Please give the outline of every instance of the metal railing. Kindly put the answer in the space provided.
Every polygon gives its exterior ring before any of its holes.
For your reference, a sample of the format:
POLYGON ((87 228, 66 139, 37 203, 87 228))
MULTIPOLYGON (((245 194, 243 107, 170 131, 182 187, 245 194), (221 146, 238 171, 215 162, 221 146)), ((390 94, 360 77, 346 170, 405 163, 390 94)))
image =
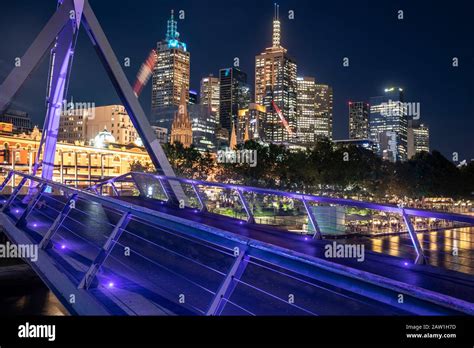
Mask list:
MULTIPOLYGON (((434 293, 359 270, 355 272, 350 268, 216 229, 209 229, 180 218, 171 218, 159 212, 95 193, 101 191, 98 186, 92 188, 93 193, 18 172, 9 172, 0 189, 1 216, 6 216, 12 224, 8 234, 22 233, 42 249, 68 277, 73 286, 96 296, 100 290, 99 302, 107 306, 104 296, 114 303, 113 308, 119 303, 121 314, 143 314, 266 315, 273 314, 298 315, 414 313, 433 314, 448 314, 470 311, 470 305, 461 300, 446 298, 434 293), (3 192, 14 173, 20 179, 7 194, 3 192), (394 293, 406 294, 404 304, 399 306, 393 303, 394 293), (321 298, 332 299, 323 305, 321 298), (338 289, 345 289, 345 294, 341 294, 338 289), (127 290, 125 294, 118 288, 127 290)), ((110 313, 116 314, 118 309, 110 309, 110 313)), ((178 180, 163 177, 159 180, 178 180)), ((68 306, 73 306, 66 301, 61 301, 68 306)), ((192 182, 199 186, 203 182, 192 182)))
MULTIPOLYGON (((474 225, 474 216, 413 208, 401 206, 360 201, 349 199, 321 196, 246 186, 234 184, 228 184, 173 177, 168 177, 151 173, 132 172, 109 179, 90 187, 96 193, 103 193, 105 187, 110 186, 112 189, 110 195, 121 196, 117 185, 124 182, 133 184, 141 196, 168 200, 163 189, 158 195, 147 190, 156 182, 160 183, 153 186, 158 188, 168 181, 191 186, 190 194, 195 196, 194 202, 198 202, 200 211, 208 211, 202 188, 217 188, 234 191, 239 201, 248 223, 255 223, 256 220, 245 194, 271 195, 299 201, 303 207, 314 238, 322 239, 325 231, 315 213, 313 204, 324 205, 346 206, 375 211, 398 216, 398 224, 405 227, 403 231, 407 233, 410 240, 410 244, 414 249, 416 254, 415 259, 416 264, 427 264, 427 256, 421 242, 417 236, 417 232, 413 223, 413 218, 434 219, 450 222, 453 227, 455 223, 474 225)), ((188 206, 193 207, 188 199, 181 207, 188 206)), ((318 214, 325 220, 325 214, 318 214)), ((338 228, 337 223, 333 223, 338 228)))

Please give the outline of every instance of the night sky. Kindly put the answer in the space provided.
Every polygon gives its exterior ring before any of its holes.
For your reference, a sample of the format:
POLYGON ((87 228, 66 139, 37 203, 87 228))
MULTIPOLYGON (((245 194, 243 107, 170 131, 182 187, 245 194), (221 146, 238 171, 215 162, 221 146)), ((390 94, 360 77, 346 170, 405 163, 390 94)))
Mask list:
MULTIPOLYGON (((439 150, 451 160, 453 152, 458 152, 460 160, 474 158, 474 86, 474 21, 472 17, 474 6, 471 0, 434 1, 430 0, 406 1, 379 0, 349 1, 336 0, 316 1, 283 1, 279 2, 282 30, 282 44, 297 63, 299 76, 314 76, 318 82, 330 84, 334 90, 334 139, 348 138, 348 100, 367 100, 372 96, 380 95, 387 86, 399 86, 405 89, 405 101, 421 103, 421 120, 431 127, 431 148, 439 150), (343 57, 350 57, 350 66, 346 69, 342 64, 343 57), (452 68, 452 57, 459 57, 459 67, 452 68), (295 10, 295 20, 288 20, 288 10, 295 10), (397 20, 398 9, 404 10, 404 20, 397 20)), ((156 1, 148 0, 120 1, 90 0, 91 4, 119 60, 130 57, 132 67, 124 68, 130 82, 134 82, 137 71, 151 49, 165 36, 167 19, 172 8, 185 11, 185 20, 178 20, 178 29, 191 54, 191 88, 198 90, 201 77, 212 72, 217 77, 218 69, 231 66, 235 57, 240 57, 241 69, 248 73, 249 81, 253 86, 255 55, 271 45, 273 1, 250 0, 238 1, 207 0, 193 1, 156 1)), ((19 0, 15 1, 2 1, 0 9, 0 83, 13 67, 15 57, 21 57, 55 10, 56 0, 19 0)), ((121 103, 83 30, 78 41, 68 96, 79 102, 93 102, 97 105, 121 103)), ((45 57, 41 66, 30 79, 15 100, 14 107, 30 112, 34 123, 42 125, 45 112, 44 105, 48 57, 45 57)), ((150 112, 150 82, 140 98, 145 111, 150 112)))

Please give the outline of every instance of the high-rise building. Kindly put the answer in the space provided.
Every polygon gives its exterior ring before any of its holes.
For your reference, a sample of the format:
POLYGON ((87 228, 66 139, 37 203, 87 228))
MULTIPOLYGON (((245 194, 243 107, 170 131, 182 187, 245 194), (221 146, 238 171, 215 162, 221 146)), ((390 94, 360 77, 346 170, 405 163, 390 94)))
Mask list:
POLYGON ((416 154, 422 152, 430 152, 429 139, 429 127, 422 123, 418 123, 411 120, 409 122, 407 137, 407 149, 408 147, 407 154, 409 159, 413 157, 416 154))
POLYGON ((188 109, 190 118, 192 123, 192 127, 193 143, 196 149, 203 152, 209 150, 210 152, 214 152, 216 148, 216 130, 218 122, 215 114, 211 110, 210 108, 205 105, 199 104, 189 105, 188 109))
POLYGON ((152 80, 152 100, 151 104, 152 110, 152 114, 156 113, 160 108, 172 106, 178 106, 180 103, 181 88, 185 88, 187 99, 188 99, 190 80, 190 54, 184 42, 180 41, 180 36, 177 30, 177 22, 174 18, 173 10, 171 16, 167 24, 167 31, 165 39, 157 43, 157 62, 153 71, 152 80))
POLYGON ((407 160, 407 134, 408 122, 406 106, 403 100, 403 91, 400 87, 385 88, 384 95, 370 98, 370 115, 369 119, 370 137, 377 145, 379 154, 382 158, 394 162, 407 160))
POLYGON ((238 121, 238 110, 247 108, 250 101, 250 88, 247 82, 247 74, 237 68, 233 67, 233 68, 220 69, 219 76, 220 103, 219 108, 219 123, 222 128, 227 129, 230 133, 232 125, 238 121))
POLYGON ((294 60, 290 58, 285 48, 281 46, 281 37, 278 5, 275 5, 275 13, 273 21, 273 25, 272 46, 265 49, 265 51, 256 56, 255 79, 255 103, 266 106, 267 112, 267 118, 265 122, 265 135, 266 141, 279 142, 290 140, 290 134, 286 129, 280 117, 276 111, 273 103, 281 110, 281 114, 292 130, 296 129, 297 123, 296 117, 297 109, 297 66, 294 60))
POLYGON ((297 92, 297 132, 298 142, 304 145, 310 145, 314 144, 316 131, 315 132, 316 122, 316 97, 315 78, 311 77, 297 77, 297 84, 298 87, 297 92))
POLYGON ((243 142, 247 140, 261 140, 262 138, 264 121, 266 116, 266 109, 264 106, 253 103, 250 103, 247 109, 243 109, 239 110, 239 120, 237 130, 236 128, 238 142, 243 142))
POLYGON ((181 95, 181 102, 178 108, 178 110, 175 114, 171 129, 170 143, 173 144, 179 141, 185 148, 191 146, 193 142, 193 136, 191 119, 189 118, 187 100, 187 95, 185 87, 183 87, 181 95))
POLYGON ((349 139, 369 139, 369 104, 363 101, 357 102, 349 101, 349 139))
POLYGON ((196 91, 192 90, 190 90, 189 93, 189 104, 192 105, 198 104, 198 93, 196 91))
POLYGON ((333 136, 333 88, 325 84, 315 84, 315 105, 316 103, 315 112, 315 138, 327 138, 332 140, 333 136))
POLYGON ((210 109, 211 113, 215 115, 216 118, 219 122, 219 107, 220 103, 219 78, 211 75, 201 79, 200 92, 200 104, 206 106, 210 109))

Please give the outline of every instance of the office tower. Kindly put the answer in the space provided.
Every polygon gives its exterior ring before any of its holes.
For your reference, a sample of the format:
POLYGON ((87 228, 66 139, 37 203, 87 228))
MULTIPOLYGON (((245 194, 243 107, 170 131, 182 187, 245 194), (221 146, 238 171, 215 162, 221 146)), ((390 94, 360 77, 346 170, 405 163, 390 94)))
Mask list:
POLYGON ((327 138, 332 141, 333 135, 333 88, 325 84, 316 84, 315 87, 315 135, 316 139, 321 138, 327 138))
POLYGON ((403 98, 403 91, 401 88, 391 87, 384 90, 384 95, 370 98, 370 115, 369 119, 370 137, 377 144, 378 150, 378 154, 384 159, 394 162, 399 161, 403 161, 407 159, 407 133, 408 123, 406 107, 403 98))
POLYGON ((220 69, 219 74, 220 103, 219 108, 219 122, 220 126, 230 132, 233 123, 237 122, 238 110, 247 108, 250 101, 250 88, 247 82, 247 74, 237 68, 233 67, 234 68, 220 69))
POLYGON ((189 104, 192 105, 198 104, 198 93, 196 91, 192 90, 190 90, 189 93, 189 104))
POLYGON ((254 103, 250 103, 248 108, 239 110, 238 124, 237 133, 237 138, 239 143, 244 142, 248 140, 261 140, 263 132, 263 127, 266 115, 266 109, 264 106, 254 103))
POLYGON ((200 88, 200 104, 206 106, 210 109, 211 113, 215 115, 216 118, 219 122, 219 109, 220 101, 219 92, 220 94, 219 87, 219 78, 211 75, 206 77, 202 78, 200 88))
POLYGON ((315 78, 311 77, 298 77, 297 80, 297 132, 298 142, 303 145, 308 145, 310 146, 314 144, 316 131, 315 132, 316 120, 316 95, 315 78))
POLYGON ((278 5, 275 5, 275 12, 273 24, 272 46, 265 49, 265 51, 256 56, 255 79, 255 104, 264 105, 267 109, 267 118, 265 124, 265 133, 266 141, 279 142, 290 140, 291 136, 283 124, 285 121, 294 132, 297 125, 296 117, 297 109, 297 66, 294 60, 289 57, 285 48, 281 46, 281 37, 278 5), (273 102, 281 112, 281 116, 285 120, 283 123, 275 108, 273 102))
POLYGON ((176 113, 175 114, 171 129, 170 142, 172 144, 179 142, 186 148, 191 146, 193 142, 192 125, 188 112, 187 97, 186 89, 183 85, 181 96, 181 102, 176 113))
POLYGON ((369 104, 366 102, 355 102, 349 101, 349 139, 369 139, 369 104))
POLYGON ((28 113, 22 111, 16 110, 8 110, 0 115, 0 122, 7 123, 11 123, 13 126, 13 132, 16 133, 23 133, 23 132, 27 133, 32 131, 33 129, 32 123, 28 113))
POLYGON ((197 104, 193 105, 189 105, 188 109, 190 118, 192 123, 192 127, 193 143, 196 149, 203 152, 207 150, 213 153, 216 149, 216 130, 218 123, 217 117, 207 105, 197 104))
POLYGON ((423 123, 415 122, 414 120, 410 120, 408 124, 407 143, 408 152, 407 153, 409 159, 413 157, 416 154, 422 152, 430 152, 429 139, 429 127, 423 123))
POLYGON ((177 22, 174 18, 173 10, 168 21, 166 39, 157 43, 157 62, 153 71, 152 82, 152 99, 151 106, 153 114, 162 107, 177 106, 180 104, 180 96, 183 86, 186 92, 187 97, 189 92, 190 70, 190 54, 187 50, 186 44, 180 40, 180 36, 177 30, 177 22))

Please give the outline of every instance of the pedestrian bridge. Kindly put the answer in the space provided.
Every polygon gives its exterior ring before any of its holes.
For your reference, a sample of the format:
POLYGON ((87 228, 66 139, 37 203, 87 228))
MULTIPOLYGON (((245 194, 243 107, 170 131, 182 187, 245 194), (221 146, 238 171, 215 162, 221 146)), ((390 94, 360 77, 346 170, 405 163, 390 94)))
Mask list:
POLYGON ((234 185, 206 182, 142 173, 133 173, 103 181, 85 191, 11 170, 0 187, 0 222, 7 236, 13 243, 38 246, 38 261, 26 260, 72 315, 453 315, 474 314, 474 277, 470 274, 432 266, 429 260, 436 255, 423 248, 423 241, 413 222, 416 217, 441 220, 465 226, 474 224, 474 216, 447 213, 234 185), (406 238, 412 259, 394 257, 387 254, 366 251, 364 261, 360 262, 353 258, 327 258, 324 253, 326 244, 332 243, 320 214, 314 207, 323 205, 360 207, 399 215, 406 226, 406 238), (255 213, 256 196, 285 198, 293 201, 309 226, 306 231, 290 232, 272 224, 261 224, 255 213), (237 214, 233 217, 216 213, 216 207, 211 198, 213 194, 229 203, 229 196, 237 214), (187 200, 173 204, 167 201, 167 186, 182 185, 187 200))

